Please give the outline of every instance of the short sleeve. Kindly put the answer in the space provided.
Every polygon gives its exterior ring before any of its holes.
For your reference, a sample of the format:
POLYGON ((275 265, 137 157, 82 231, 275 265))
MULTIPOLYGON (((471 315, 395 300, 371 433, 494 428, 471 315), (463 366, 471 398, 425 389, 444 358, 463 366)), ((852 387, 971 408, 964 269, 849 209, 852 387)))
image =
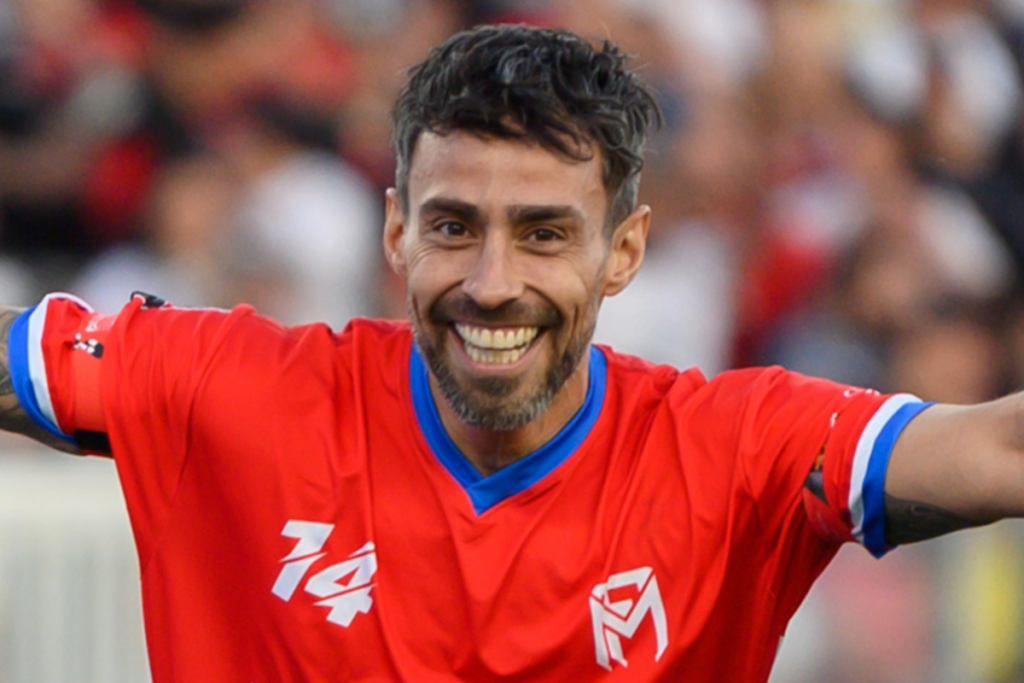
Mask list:
POLYGON ((11 380, 20 405, 37 425, 54 436, 89 453, 109 453, 109 445, 106 438, 99 381, 100 363, 108 333, 115 317, 97 314, 83 301, 67 294, 50 294, 37 305, 23 312, 13 323, 7 340, 11 380))
POLYGON ((737 457, 758 514, 768 532, 779 533, 790 525, 793 515, 804 515, 816 533, 827 542, 854 540, 879 557, 890 549, 885 542, 884 515, 884 486, 886 470, 896 438, 913 417, 929 405, 908 394, 887 395, 871 390, 809 377, 775 368, 725 372, 706 386, 717 421, 732 430, 737 457))
POLYGON ((229 311, 217 309, 179 309, 138 295, 117 317, 104 352, 101 386, 108 432, 143 566, 156 548, 175 504, 186 470, 195 457, 193 446, 198 429, 231 435, 248 427, 234 408, 239 402, 238 396, 255 392, 263 375, 257 369, 271 367, 267 356, 274 357, 278 340, 286 336, 284 327, 256 315, 250 306, 241 306, 229 311), (221 399, 197 405, 213 379, 226 388, 221 399))
MULTIPOLYGON (((11 374, 34 420, 58 437, 80 445, 86 432, 105 447, 91 450, 111 455, 115 460, 143 568, 155 552, 187 485, 199 480, 216 482, 213 495, 243 495, 229 489, 233 473, 252 466, 253 453, 264 453, 268 431, 287 439, 273 429, 285 411, 299 424, 316 405, 323 411, 334 410, 332 400, 345 373, 333 370, 338 336, 326 325, 285 326, 257 314, 248 305, 229 310, 176 308, 151 295, 136 294, 116 316, 98 316, 83 302, 66 295, 53 295, 17 318, 7 343, 17 348, 11 374)), ((190 498, 189 505, 202 503, 190 498)))
MULTIPOLYGON (((241 392, 250 389, 254 381, 240 357, 248 350, 255 357, 265 345, 259 342, 284 335, 282 326, 254 315, 248 306, 229 311, 214 309, 177 309, 152 296, 139 294, 115 316, 97 315, 86 303, 70 295, 52 294, 16 318, 8 339, 12 380, 20 403, 34 421, 53 435, 88 452, 114 455, 141 556, 147 557, 170 510, 188 456, 195 400, 200 387, 215 365, 232 366, 249 381, 226 379, 241 392), (256 335, 246 328, 262 328, 256 335)), ((222 414, 205 405, 203 420, 231 430, 222 414)), ((231 400, 220 401, 227 408, 231 400)))

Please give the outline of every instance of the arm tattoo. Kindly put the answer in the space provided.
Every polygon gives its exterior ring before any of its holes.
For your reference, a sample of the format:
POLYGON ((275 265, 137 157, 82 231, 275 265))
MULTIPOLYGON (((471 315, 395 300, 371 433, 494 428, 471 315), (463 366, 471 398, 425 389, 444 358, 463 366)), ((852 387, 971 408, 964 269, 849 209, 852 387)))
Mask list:
POLYGON ((10 331, 14 321, 21 312, 13 309, 1 309, 0 314, 0 429, 11 431, 22 432, 26 425, 27 415, 21 407, 15 393, 10 371, 8 341, 10 331))
POLYGON ((941 508, 926 503, 901 499, 885 493, 885 542, 892 546, 924 540, 962 529, 987 524, 994 520, 971 520, 941 508))

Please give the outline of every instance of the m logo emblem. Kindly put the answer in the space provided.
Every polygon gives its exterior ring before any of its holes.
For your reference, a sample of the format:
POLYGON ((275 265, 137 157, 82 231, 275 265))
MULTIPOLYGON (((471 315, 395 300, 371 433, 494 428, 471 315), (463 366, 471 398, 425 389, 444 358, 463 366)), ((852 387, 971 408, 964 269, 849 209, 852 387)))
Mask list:
POLYGON ((649 566, 613 575, 607 582, 594 587, 590 599, 590 604, 597 663, 608 671, 612 670, 612 662, 628 667, 623 651, 622 638, 631 639, 649 614, 655 631, 657 648, 654 660, 659 661, 668 644, 667 620, 657 580, 649 566), (637 598, 626 597, 632 594, 637 598))

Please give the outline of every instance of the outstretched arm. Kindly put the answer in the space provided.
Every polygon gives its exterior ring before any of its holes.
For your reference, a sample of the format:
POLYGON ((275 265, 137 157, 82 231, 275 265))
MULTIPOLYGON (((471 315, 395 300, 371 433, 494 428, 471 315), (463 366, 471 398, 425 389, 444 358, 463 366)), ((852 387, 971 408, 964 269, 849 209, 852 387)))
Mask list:
POLYGON ((67 452, 78 454, 80 452, 67 442, 57 438, 33 422, 19 402, 15 392, 10 371, 8 341, 12 324, 23 309, 0 307, 0 429, 28 436, 42 443, 67 452))
POLYGON ((1024 516, 1024 394, 1016 394, 999 400, 974 406, 935 405, 922 412, 907 425, 895 444, 887 473, 885 487, 886 542, 892 545, 927 539, 960 529, 986 524, 1002 518, 1024 516))

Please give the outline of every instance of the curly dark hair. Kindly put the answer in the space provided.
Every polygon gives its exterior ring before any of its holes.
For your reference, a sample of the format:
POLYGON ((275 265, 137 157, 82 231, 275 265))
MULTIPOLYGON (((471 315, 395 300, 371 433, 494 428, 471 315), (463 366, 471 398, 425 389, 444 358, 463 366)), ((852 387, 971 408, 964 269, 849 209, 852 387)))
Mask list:
POLYGON ((440 135, 463 130, 485 137, 533 141, 558 154, 577 161, 587 161, 599 152, 603 163, 603 181, 609 200, 608 229, 618 224, 636 205, 643 150, 650 127, 661 125, 661 113, 653 96, 636 74, 625 67, 630 58, 609 40, 595 47, 576 34, 564 30, 516 25, 484 26, 457 33, 432 50, 426 59, 409 70, 410 79, 399 95, 392 115, 393 143, 397 159, 396 185, 403 208, 407 209, 409 168, 415 143, 424 130, 440 135))

